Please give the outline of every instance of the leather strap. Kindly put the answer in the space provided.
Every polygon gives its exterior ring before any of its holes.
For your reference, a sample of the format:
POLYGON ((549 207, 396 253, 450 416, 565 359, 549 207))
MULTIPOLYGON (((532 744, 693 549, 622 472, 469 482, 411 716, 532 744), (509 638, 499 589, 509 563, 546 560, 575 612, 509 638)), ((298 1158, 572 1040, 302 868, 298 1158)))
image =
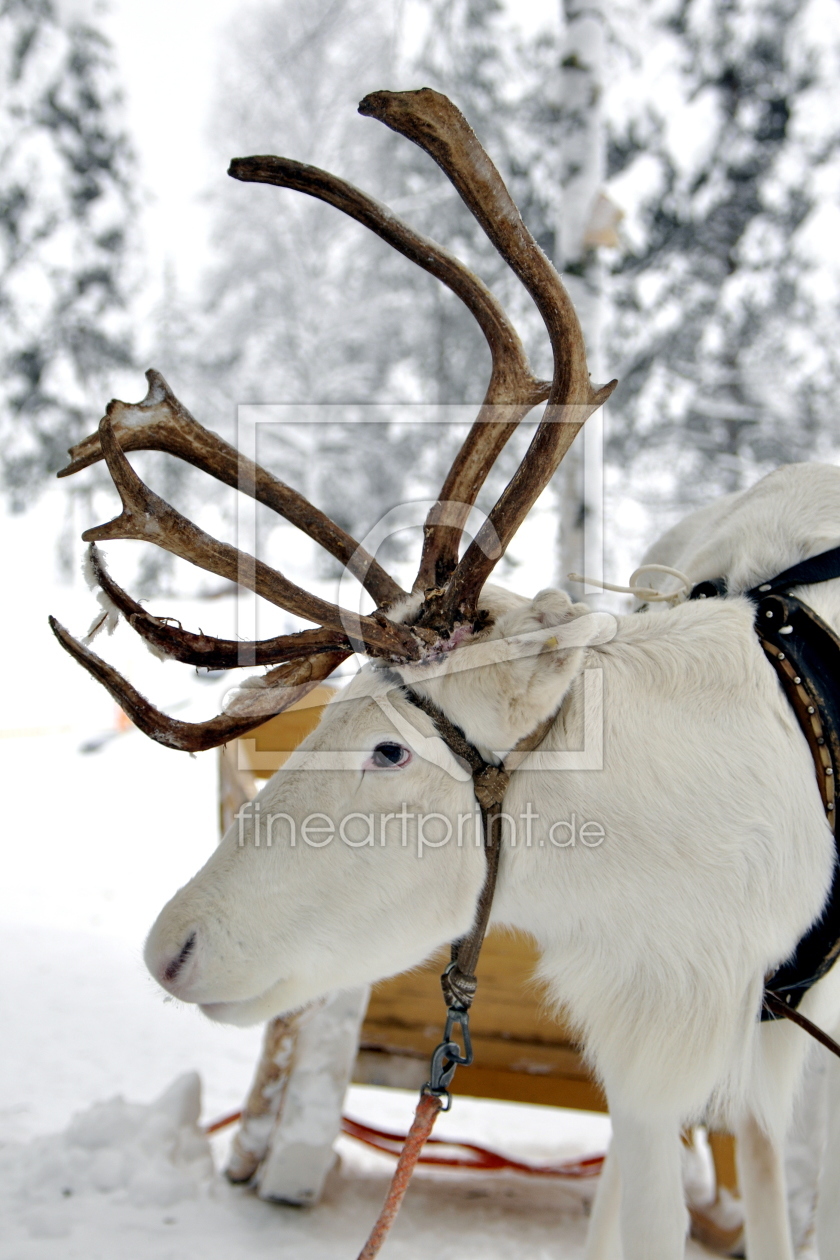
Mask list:
POLYGON ((833 1053, 840 1058, 840 1045, 831 1036, 796 1009, 788 1006, 783 999, 773 992, 765 990, 763 1001, 763 1009, 769 1011, 773 1019, 784 1017, 796 1024, 833 1053))
POLYGON ((840 576, 840 545, 801 562, 787 569, 768 581, 759 585, 747 593, 754 599, 767 594, 776 594, 788 591, 793 587, 829 581, 840 576))
POLYGON ((431 718, 440 736, 456 756, 466 761, 472 772, 474 791, 481 811, 486 868, 485 878, 470 931, 452 945, 451 963, 440 979, 447 1006, 468 1011, 475 996, 477 981, 475 973, 480 952, 489 921, 498 873, 501 844, 501 825, 502 805, 511 775, 527 754, 542 742, 558 715, 553 713, 516 744, 501 766, 488 763, 460 729, 430 700, 412 691, 407 697, 431 718))
MULTIPOLYGON (((824 582, 840 577, 840 545, 800 562, 777 575, 745 592, 748 597, 757 600, 766 595, 788 592, 792 587, 824 582)), ((689 600, 724 597, 729 593, 727 580, 724 576, 702 581, 694 586, 689 595, 689 600)))
MULTIPOLYGON (((765 995, 761 1013, 762 1022, 786 1017, 799 1024, 836 1053, 840 1053, 835 1043, 796 1011, 805 993, 828 972, 840 955, 840 830, 836 782, 840 769, 840 637, 809 606, 790 593, 791 588, 840 578, 840 546, 798 563, 744 593, 755 603, 755 629, 762 647, 777 676, 808 743, 824 808, 835 838, 836 857, 831 886, 821 913, 798 943, 791 957, 765 978, 765 995)), ((699 583, 691 590, 690 599, 725 597, 729 588, 725 577, 699 583)))
MULTIPOLYGON (((840 770, 840 638, 810 607, 791 594, 769 593, 757 599, 756 630, 807 741, 827 819, 834 833, 836 857, 832 881, 822 912, 797 944, 793 954, 766 979, 766 987, 788 1010, 797 1008, 805 993, 828 972, 840 954, 840 827, 837 820, 836 780, 840 770)), ((777 1019, 781 1013, 779 1006, 764 1004, 762 1020, 777 1019)))

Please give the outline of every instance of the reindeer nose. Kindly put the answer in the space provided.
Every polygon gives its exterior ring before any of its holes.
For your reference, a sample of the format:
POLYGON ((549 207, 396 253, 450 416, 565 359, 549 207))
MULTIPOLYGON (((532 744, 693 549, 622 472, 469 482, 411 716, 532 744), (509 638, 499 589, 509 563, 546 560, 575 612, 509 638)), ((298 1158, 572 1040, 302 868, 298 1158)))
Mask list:
POLYGON ((160 981, 165 987, 177 995, 187 978, 188 964, 194 954, 196 942, 196 931, 192 930, 178 952, 167 959, 163 958, 158 960, 157 974, 160 981))

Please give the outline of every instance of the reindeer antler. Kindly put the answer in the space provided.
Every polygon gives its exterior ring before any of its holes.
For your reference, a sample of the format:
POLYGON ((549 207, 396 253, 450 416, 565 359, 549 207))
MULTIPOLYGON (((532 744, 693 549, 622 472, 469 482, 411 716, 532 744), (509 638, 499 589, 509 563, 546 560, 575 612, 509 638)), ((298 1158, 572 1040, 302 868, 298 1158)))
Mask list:
MULTIPOLYGON (((115 400, 109 403, 106 413, 122 451, 157 450, 174 455, 269 507, 304 532, 358 577, 378 606, 387 606, 404 597, 405 592, 353 538, 296 491, 244 456, 219 436, 203 427, 177 399, 160 373, 150 370, 145 373, 149 387, 146 397, 138 404, 128 404, 115 400)), ((105 455, 98 431, 70 449, 71 463, 57 474, 60 478, 68 476, 102 459, 105 455)))
POLYGON ((545 415, 519 467, 442 594, 429 601, 419 623, 446 627, 459 618, 471 619, 481 589, 528 512, 550 480, 583 423, 614 391, 616 379, 596 391, 590 383, 583 335, 575 310, 558 274, 525 225, 498 172, 463 115, 447 97, 430 89, 407 93, 377 92, 363 98, 359 112, 373 116, 426 151, 444 171, 502 258, 510 266, 534 300, 546 326, 554 357, 554 374, 545 415))
POLYGON ((129 596, 111 577, 97 548, 91 542, 89 556, 92 574, 110 601, 139 635, 156 651, 169 658, 200 668, 225 670, 244 666, 275 664, 280 660, 288 661, 349 648, 346 634, 323 628, 295 633, 255 642, 219 639, 202 633, 196 634, 172 625, 170 619, 155 617, 129 596))
POLYGON ((406 593, 355 540, 299 494, 199 424, 178 401, 158 372, 148 371, 149 393, 140 404, 111 403, 96 433, 72 449, 66 476, 104 457, 123 504, 121 516, 82 535, 90 542, 114 538, 141 538, 242 585, 286 610, 317 623, 319 628, 248 644, 188 632, 146 612, 110 578, 95 547, 90 548, 93 573, 111 602, 155 649, 184 662, 222 669, 246 663, 278 666, 238 697, 229 712, 204 723, 177 722, 158 711, 119 674, 50 619, 61 644, 106 687, 140 728, 163 744, 191 751, 212 747, 241 734, 297 700, 357 649, 391 661, 420 660, 440 647, 458 625, 474 621, 481 588, 586 419, 611 393, 616 381, 597 390, 590 385, 581 327, 558 275, 525 226, 498 173, 461 113, 444 95, 425 89, 406 93, 377 92, 365 98, 359 108, 420 145, 441 166, 493 244, 536 301, 555 353, 553 382, 539 381, 532 373, 519 336, 496 298, 458 259, 396 218, 388 209, 334 175, 287 159, 267 156, 233 160, 228 174, 243 181, 270 183, 318 197, 357 220, 450 288, 472 312, 489 346, 493 366, 485 399, 425 523, 422 559, 413 589, 425 597, 410 626, 386 614, 406 593), (374 615, 362 616, 310 594, 262 562, 210 537, 149 489, 130 466, 125 451, 155 449, 173 454, 267 505, 313 538, 359 579, 378 605, 374 615), (536 404, 547 400, 547 408, 523 460, 462 559, 458 560, 460 541, 469 512, 493 464, 518 424, 536 404))
MULTIPOLYGON (((228 174, 241 181, 267 183, 303 192, 335 206, 374 232, 399 252, 444 283, 469 308, 484 335, 491 354, 491 377, 480 413, 455 460, 442 488, 438 508, 432 511, 426 525, 423 554, 414 589, 422 591, 445 582, 456 565, 461 534, 470 509, 495 460, 524 415, 549 396, 551 384, 533 377, 521 340, 498 301, 482 281, 439 244, 424 237, 397 219, 388 209, 348 183, 324 171, 280 157, 266 156, 232 160, 228 174)), ((366 107, 373 98, 368 96, 359 107, 361 113, 374 112, 366 107)))
POLYGON ((307 592, 264 563, 227 544, 218 542, 184 517, 147 487, 133 470, 116 439, 110 419, 106 415, 100 423, 100 440, 111 477, 121 497, 123 508, 121 515, 106 524, 89 529, 82 534, 83 541, 94 542, 119 538, 149 541, 204 569, 250 589, 270 602, 299 616, 344 634, 345 639, 357 643, 374 654, 411 659, 419 656, 418 644, 408 629, 384 618, 378 620, 343 609, 307 592))

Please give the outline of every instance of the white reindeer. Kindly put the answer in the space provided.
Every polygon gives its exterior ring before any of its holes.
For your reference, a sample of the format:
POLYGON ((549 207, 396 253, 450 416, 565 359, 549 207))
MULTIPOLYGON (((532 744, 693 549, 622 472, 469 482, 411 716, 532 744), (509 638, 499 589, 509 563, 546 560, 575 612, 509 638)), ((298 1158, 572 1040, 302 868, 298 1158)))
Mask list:
MULTIPOLYGON (((382 612, 366 618, 330 607, 259 564, 245 578, 259 593, 321 623, 321 629, 248 647, 257 660, 283 662, 230 713, 195 728, 159 714, 106 664, 55 625, 62 644, 100 679, 148 734, 179 748, 211 747, 278 711, 360 645, 372 659, 328 706, 322 722, 260 793, 257 808, 233 827, 206 865, 163 909, 147 940, 147 965, 166 990, 217 1020, 245 1025, 300 1006, 336 988, 372 982, 413 966, 470 928, 485 875, 472 782, 412 695, 428 697, 490 761, 499 758, 553 714, 549 733, 512 775, 503 809, 516 826, 505 831, 492 920, 532 934, 551 998, 577 1032, 608 1099, 615 1134, 593 1215, 588 1260, 676 1260, 684 1254, 687 1219, 680 1174, 680 1130, 708 1120, 737 1132, 750 1260, 792 1260, 780 1154, 806 1047, 805 1034, 786 1022, 758 1023, 765 977, 786 959, 823 909, 836 854, 805 740, 755 633, 755 605, 742 593, 795 563, 840 543, 840 468, 791 465, 690 518, 667 536, 649 559, 677 567, 693 582, 725 576, 729 596, 609 619, 549 589, 528 600, 486 584, 486 578, 582 422, 607 393, 590 389, 578 326, 558 279, 527 234, 494 169, 454 106, 435 93, 377 94, 362 106, 432 152, 539 304, 555 348, 555 378, 550 390, 531 377, 515 334, 488 292, 456 262, 335 177, 273 157, 235 162, 232 173, 320 195, 362 220, 457 291, 481 321, 494 355, 489 397, 428 522, 421 571, 413 593, 403 594, 354 543, 266 472, 240 460, 239 485, 298 523, 359 573, 382 612), (459 533, 488 468, 520 416, 547 394, 550 406, 522 466, 464 558, 458 559, 459 533), (568 843, 571 816, 595 824, 599 843, 568 843), (584 755, 595 731, 603 740, 598 769, 584 755)), ((80 444, 68 472, 104 456, 123 499, 123 515, 86 538, 145 537, 228 577, 242 572, 237 553, 203 534, 143 486, 122 452, 149 446, 168 449, 235 485, 236 453, 195 423, 153 374, 141 405, 112 404, 97 436, 80 444)), ((185 632, 147 614, 111 581, 95 553, 93 566, 107 597, 159 651, 213 665, 234 662, 236 645, 185 632)), ((831 1122, 817 1220, 821 1260, 840 1259, 840 1064, 831 1063, 831 1122)), ((840 968, 809 990, 799 1009, 830 1032, 840 1025, 840 968)), ((796 592, 840 632, 840 579, 796 592)))

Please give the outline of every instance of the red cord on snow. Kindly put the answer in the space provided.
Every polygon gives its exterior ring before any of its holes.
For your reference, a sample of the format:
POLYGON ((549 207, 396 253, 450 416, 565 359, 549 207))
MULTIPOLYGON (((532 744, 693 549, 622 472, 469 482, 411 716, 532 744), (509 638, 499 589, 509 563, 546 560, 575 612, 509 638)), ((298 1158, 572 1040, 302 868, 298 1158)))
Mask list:
MULTIPOLYGON (((595 1178, 600 1174, 604 1159, 603 1154, 550 1165, 534 1165, 515 1160, 479 1145, 451 1139, 428 1137, 424 1147, 448 1148, 451 1154, 424 1149, 417 1160, 417 1165, 444 1168, 471 1169, 479 1171, 513 1171, 527 1175, 579 1180, 595 1178)), ((373 1128, 344 1115, 340 1124, 343 1133, 383 1153, 398 1157, 406 1139, 405 1135, 373 1128)), ((219 1119, 205 1127, 204 1131, 208 1136, 240 1120, 242 1113, 238 1111, 219 1119)))

